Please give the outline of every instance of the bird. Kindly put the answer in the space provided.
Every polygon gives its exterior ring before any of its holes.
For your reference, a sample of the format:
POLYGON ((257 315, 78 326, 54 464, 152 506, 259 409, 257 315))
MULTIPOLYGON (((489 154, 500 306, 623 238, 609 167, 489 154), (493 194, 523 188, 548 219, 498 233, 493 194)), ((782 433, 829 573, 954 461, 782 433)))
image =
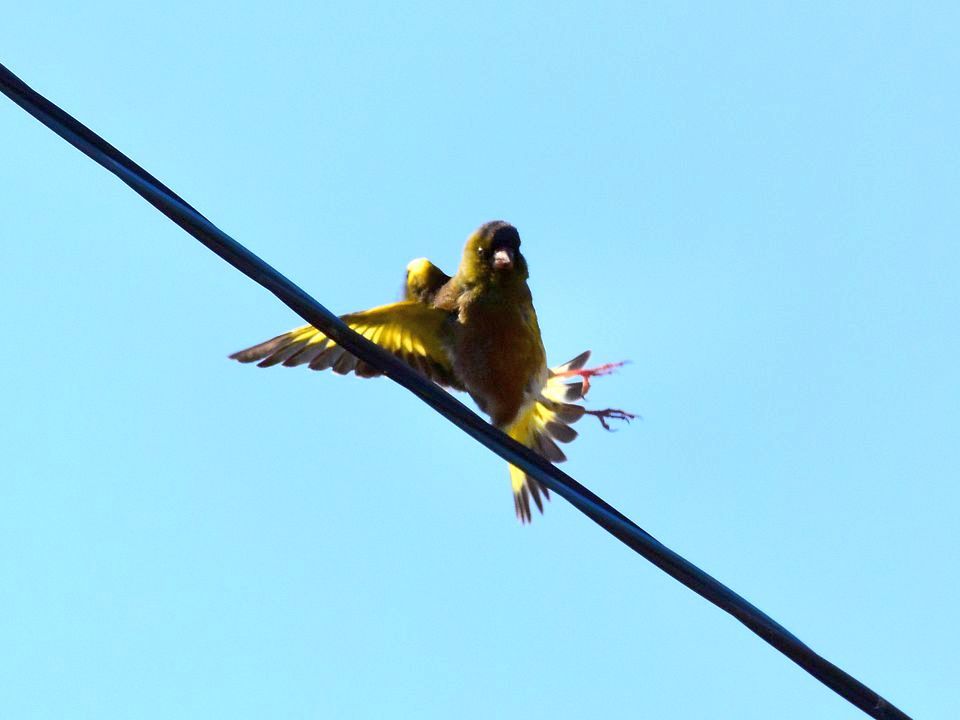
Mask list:
MULTIPOLYGON (((567 459, 557 443, 570 443, 579 433, 571 426, 587 414, 597 417, 604 428, 610 430, 609 420, 629 421, 637 416, 619 409, 590 410, 581 404, 593 378, 609 374, 625 363, 617 362, 586 368, 590 350, 558 366, 549 368, 528 280, 528 263, 520 250, 521 240, 516 227, 499 219, 484 224, 468 236, 457 272, 451 277, 424 257, 407 264, 402 301, 340 316, 342 321, 356 332, 390 352, 440 386, 468 393, 492 424, 554 464, 567 459)), ((300 366, 369 378, 383 374, 378 369, 354 356, 313 326, 305 325, 230 355, 230 359, 262 366, 300 366)), ((509 470, 516 514, 522 525, 532 521, 531 499, 541 514, 549 489, 511 464, 509 470)))

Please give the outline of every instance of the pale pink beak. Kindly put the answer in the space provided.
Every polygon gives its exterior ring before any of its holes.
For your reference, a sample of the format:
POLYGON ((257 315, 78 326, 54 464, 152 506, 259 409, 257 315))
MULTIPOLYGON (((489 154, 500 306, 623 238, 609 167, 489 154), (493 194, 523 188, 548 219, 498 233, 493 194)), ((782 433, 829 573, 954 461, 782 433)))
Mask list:
POLYGON ((494 269, 499 270, 509 269, 513 266, 514 260, 513 251, 508 248, 500 248, 493 253, 493 265, 494 269))

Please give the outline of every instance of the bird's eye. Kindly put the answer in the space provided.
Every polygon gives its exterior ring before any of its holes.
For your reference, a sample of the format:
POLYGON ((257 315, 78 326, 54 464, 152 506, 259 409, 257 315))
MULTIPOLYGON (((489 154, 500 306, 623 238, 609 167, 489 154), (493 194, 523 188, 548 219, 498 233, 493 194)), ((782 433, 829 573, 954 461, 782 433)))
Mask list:
POLYGON ((478 247, 477 250, 477 254, 482 257, 485 253, 485 249, 482 247, 478 247))

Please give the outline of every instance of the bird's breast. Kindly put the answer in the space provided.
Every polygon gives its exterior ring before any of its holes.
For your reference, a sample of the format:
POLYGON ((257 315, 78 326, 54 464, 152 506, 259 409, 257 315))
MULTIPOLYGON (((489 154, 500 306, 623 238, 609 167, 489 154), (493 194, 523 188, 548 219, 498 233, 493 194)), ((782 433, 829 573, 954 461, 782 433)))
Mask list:
POLYGON ((546 378, 546 360, 535 312, 531 304, 508 305, 499 303, 491 306, 477 305, 462 313, 455 342, 455 372, 483 411, 489 414, 493 423, 502 427, 514 419, 523 405, 539 390, 546 378))

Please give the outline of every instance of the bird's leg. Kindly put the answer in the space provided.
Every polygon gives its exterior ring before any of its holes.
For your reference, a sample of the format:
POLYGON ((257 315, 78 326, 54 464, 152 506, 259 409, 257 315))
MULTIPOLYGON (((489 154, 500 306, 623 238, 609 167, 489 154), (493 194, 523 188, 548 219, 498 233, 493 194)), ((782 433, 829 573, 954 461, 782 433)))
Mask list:
POLYGON ((622 410, 609 408, 602 410, 593 410, 585 409, 584 413, 597 417, 604 429, 608 431, 613 430, 606 420, 622 420, 628 423, 637 417, 636 415, 622 410))
MULTIPOLYGON (((606 363, 592 368, 573 368, 553 373, 555 377, 580 377, 582 381, 580 393, 580 398, 584 397, 590 389, 591 378, 610 374, 618 368, 625 365, 627 361, 606 363)), ((609 408, 601 410, 584 409, 584 413, 596 417, 604 428, 609 431, 613 430, 607 420, 621 420, 629 423, 637 415, 618 409, 609 408)), ((581 356, 572 361, 567 365, 576 364, 578 360, 585 361, 586 358, 581 356)))
POLYGON ((586 395, 590 387, 590 379, 594 377, 607 375, 627 363, 625 361, 617 362, 607 363, 591 368, 585 368, 562 371, 555 375, 559 377, 567 377, 578 376, 582 378, 583 384, 582 395, 586 395))

